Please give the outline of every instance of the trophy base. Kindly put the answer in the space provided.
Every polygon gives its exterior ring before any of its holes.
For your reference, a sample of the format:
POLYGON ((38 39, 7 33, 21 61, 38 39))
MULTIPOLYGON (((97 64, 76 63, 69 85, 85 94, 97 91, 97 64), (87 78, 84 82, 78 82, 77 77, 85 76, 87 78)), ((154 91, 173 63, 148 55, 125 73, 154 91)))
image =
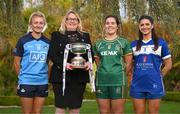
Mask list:
POLYGON ((85 66, 72 66, 73 69, 85 69, 85 66))

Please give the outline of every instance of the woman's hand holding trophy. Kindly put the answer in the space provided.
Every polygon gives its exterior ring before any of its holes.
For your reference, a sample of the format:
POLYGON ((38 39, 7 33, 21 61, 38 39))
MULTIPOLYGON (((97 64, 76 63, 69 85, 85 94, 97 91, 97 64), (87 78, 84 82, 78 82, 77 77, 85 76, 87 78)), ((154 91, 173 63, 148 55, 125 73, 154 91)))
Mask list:
POLYGON ((69 70, 73 70, 73 68, 72 64, 68 63, 66 65, 66 69, 69 70))

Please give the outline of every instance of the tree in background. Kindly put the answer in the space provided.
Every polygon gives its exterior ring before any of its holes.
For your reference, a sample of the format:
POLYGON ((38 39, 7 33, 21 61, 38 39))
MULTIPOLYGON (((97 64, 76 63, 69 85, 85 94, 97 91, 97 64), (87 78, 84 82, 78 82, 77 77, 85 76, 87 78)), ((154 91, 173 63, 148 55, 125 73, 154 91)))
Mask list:
POLYGON ((1 0, 0 3, 0 45, 0 86, 0 95, 7 95, 11 93, 11 92, 15 90, 14 86, 16 83, 16 77, 14 76, 14 72, 12 69, 12 50, 16 42, 17 36, 21 35, 24 31, 24 26, 22 12, 21 14, 22 8, 22 0, 1 0))
POLYGON ((154 17, 156 23, 157 33, 164 38, 169 42, 173 57, 174 65, 172 72, 168 75, 172 75, 168 77, 167 76, 167 80, 180 80, 178 77, 179 73, 180 61, 180 39, 179 41, 180 33, 180 4, 178 7, 179 1, 177 0, 115 0, 35 0, 38 2, 33 2, 34 0, 1 0, 0 3, 0 95, 15 94, 16 87, 14 86, 16 82, 16 77, 14 72, 12 68, 12 62, 13 58, 11 52, 17 41, 17 39, 25 33, 26 33, 28 21, 30 14, 34 11, 40 10, 45 13, 48 23, 48 28, 45 32, 46 36, 50 37, 51 32, 59 29, 60 23, 62 19, 65 14, 69 9, 73 9, 79 13, 81 17, 83 22, 84 30, 89 32, 91 36, 93 42, 102 37, 103 33, 103 25, 104 17, 110 14, 118 16, 120 20, 121 24, 121 35, 127 37, 129 41, 136 39, 138 30, 137 25, 138 18, 143 14, 148 14, 154 17), (23 9, 23 1, 30 5, 23 9), (9 92, 15 90, 11 93, 9 92))

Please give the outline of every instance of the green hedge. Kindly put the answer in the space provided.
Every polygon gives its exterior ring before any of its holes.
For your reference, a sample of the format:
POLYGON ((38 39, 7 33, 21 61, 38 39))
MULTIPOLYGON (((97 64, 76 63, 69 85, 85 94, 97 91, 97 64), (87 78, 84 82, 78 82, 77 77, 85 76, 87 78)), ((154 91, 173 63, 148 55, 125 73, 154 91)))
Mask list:
MULTIPOLYGON (((20 98, 17 96, 0 96, 0 106, 8 106, 15 105, 20 106, 20 98)), ((50 105, 54 104, 54 97, 52 96, 48 96, 46 99, 45 105, 46 103, 46 105, 50 105)))
MULTIPOLYGON (((20 104, 20 100, 18 96, 0 96, 0 106, 6 106, 15 105, 19 106, 20 104)), ((180 92, 167 92, 165 97, 161 98, 163 99, 161 100, 172 101, 180 102, 180 92)), ((95 99, 95 93, 90 92, 86 91, 84 95, 84 99, 95 99)), ((55 96, 51 95, 47 97, 46 100, 45 104, 48 105, 53 105, 54 103, 54 97, 55 96)))
POLYGON ((3 106, 17 105, 20 105, 20 100, 18 96, 0 96, 0 105, 3 106))
POLYGON ((54 103, 54 96, 48 96, 46 99, 45 105, 53 105, 54 103))
POLYGON ((166 92, 166 96, 162 98, 162 100, 171 101, 175 101, 180 102, 180 92, 166 92))
POLYGON ((86 91, 85 91, 84 95, 84 99, 95 99, 96 97, 95 98, 95 93, 94 92, 86 91))

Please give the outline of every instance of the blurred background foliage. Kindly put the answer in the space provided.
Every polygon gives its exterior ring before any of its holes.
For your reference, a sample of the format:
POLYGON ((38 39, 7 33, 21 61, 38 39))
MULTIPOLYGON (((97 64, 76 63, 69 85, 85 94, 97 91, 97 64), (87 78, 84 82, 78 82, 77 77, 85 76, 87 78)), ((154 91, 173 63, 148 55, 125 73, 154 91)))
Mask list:
POLYGON ((27 29, 28 20, 31 13, 38 10, 45 13, 47 20, 48 24, 48 28, 44 34, 50 38, 51 32, 59 29, 61 21, 66 12, 70 9, 72 9, 78 12, 83 22, 83 26, 84 30, 90 33, 92 42, 94 42, 98 39, 102 37, 103 29, 103 22, 106 15, 112 14, 118 16, 121 23, 120 28, 120 35, 125 37, 130 41, 137 39, 137 35, 138 31, 137 24, 138 18, 143 14, 148 14, 154 17, 155 21, 155 26, 157 34, 165 39, 168 43, 172 53, 173 61, 173 68, 165 79, 165 86, 167 90, 172 91, 180 91, 180 39, 180 0, 1 0, 0 3, 0 95, 4 95, 7 96, 16 94, 16 85, 17 77, 14 71, 13 66, 13 58, 12 51, 15 46, 17 41, 19 37, 26 33, 27 29))

